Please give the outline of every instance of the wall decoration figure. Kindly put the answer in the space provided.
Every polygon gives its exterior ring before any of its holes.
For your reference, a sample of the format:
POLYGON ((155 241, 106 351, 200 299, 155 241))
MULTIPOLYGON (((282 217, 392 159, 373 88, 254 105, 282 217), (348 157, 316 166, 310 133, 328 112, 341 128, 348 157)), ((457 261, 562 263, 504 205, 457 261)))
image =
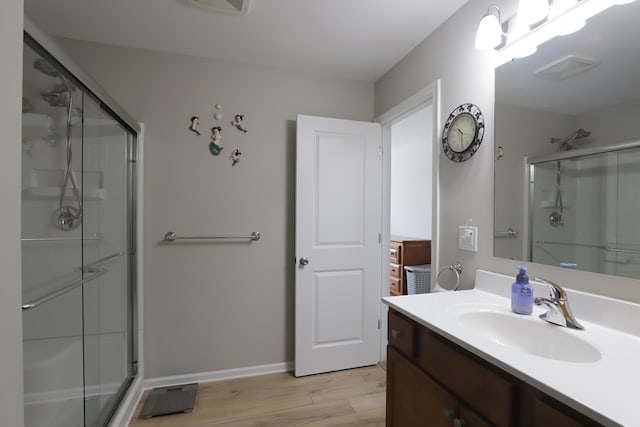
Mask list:
POLYGON ((234 117, 233 121, 231 121, 231 123, 235 128, 244 133, 247 133, 247 130, 243 129, 243 126, 242 128, 241 124, 244 118, 244 115, 238 114, 237 113, 234 117))
POLYGON ((212 142, 209 145, 210 152, 215 156, 219 155, 223 148, 222 143, 222 133, 221 135, 222 128, 219 126, 213 127, 211 129, 212 134, 211 137, 212 142))
POLYGON ((240 157, 242 153, 237 149, 234 149, 229 157, 230 160, 232 160, 232 166, 234 166, 240 161, 240 157))
POLYGON ((202 134, 198 131, 197 127, 199 124, 199 117, 197 116, 192 116, 190 120, 191 123, 189 127, 189 130, 197 134, 197 135, 201 135, 202 134))

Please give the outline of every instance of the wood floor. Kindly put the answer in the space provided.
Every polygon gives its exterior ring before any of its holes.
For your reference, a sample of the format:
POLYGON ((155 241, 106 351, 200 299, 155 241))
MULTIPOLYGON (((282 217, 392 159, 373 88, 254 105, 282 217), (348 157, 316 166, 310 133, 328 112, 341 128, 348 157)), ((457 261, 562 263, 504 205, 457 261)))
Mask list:
POLYGON ((368 367, 297 378, 291 373, 285 373, 199 384, 196 403, 193 413, 156 417, 149 419, 140 419, 139 415, 146 397, 146 392, 129 427, 175 427, 240 426, 244 427, 291 426, 317 427, 322 426, 385 426, 386 371, 382 365, 368 367))

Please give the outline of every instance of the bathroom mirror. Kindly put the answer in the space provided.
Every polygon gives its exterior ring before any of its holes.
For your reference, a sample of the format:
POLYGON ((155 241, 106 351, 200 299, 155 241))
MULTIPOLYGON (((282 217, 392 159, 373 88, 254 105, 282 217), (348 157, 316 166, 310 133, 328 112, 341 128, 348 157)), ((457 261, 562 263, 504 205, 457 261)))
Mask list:
POLYGON ((629 4, 613 6, 589 20, 583 29, 573 34, 557 37, 540 46, 535 54, 506 63, 495 69, 495 145, 494 256, 515 259, 640 279, 640 148, 629 148, 640 142, 640 29, 636 22, 640 12, 640 0, 629 4))

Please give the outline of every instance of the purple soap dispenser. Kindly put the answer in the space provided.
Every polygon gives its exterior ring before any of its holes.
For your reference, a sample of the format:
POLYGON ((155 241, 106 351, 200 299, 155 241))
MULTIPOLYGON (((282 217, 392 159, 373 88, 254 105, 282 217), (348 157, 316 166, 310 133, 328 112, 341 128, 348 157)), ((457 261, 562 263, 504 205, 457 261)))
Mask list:
POLYGON ((514 313, 528 315, 532 314, 533 308, 533 290, 526 273, 528 269, 524 266, 518 266, 519 271, 516 277, 516 281, 512 285, 511 304, 511 308, 514 313))

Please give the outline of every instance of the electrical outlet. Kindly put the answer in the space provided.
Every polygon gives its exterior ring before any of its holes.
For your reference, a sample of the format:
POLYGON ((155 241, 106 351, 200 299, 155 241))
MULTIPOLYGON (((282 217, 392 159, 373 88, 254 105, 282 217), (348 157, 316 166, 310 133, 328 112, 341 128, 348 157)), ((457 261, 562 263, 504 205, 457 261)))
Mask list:
POLYGON ((477 252, 477 238, 478 228, 469 226, 459 226, 459 249, 464 250, 472 251, 477 252))

